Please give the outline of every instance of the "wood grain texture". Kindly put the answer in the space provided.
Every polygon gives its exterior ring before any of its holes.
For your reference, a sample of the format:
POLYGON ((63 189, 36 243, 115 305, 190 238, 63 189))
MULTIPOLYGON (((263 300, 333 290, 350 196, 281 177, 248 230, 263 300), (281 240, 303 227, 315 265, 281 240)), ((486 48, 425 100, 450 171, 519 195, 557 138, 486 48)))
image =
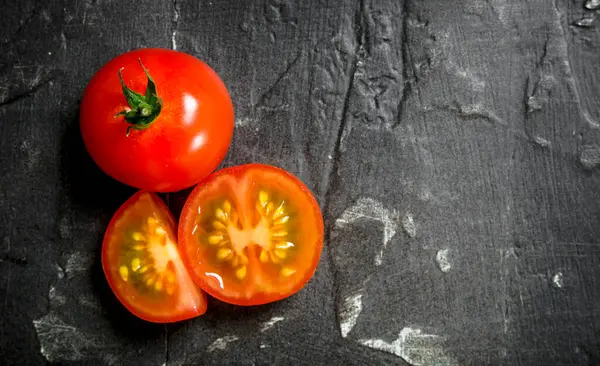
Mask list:
MULTIPOLYGON (((596 364, 600 362, 600 286, 600 171, 600 31, 600 13, 584 8, 584 0, 464 0, 340 1, 310 0, 119 2, 104 0, 26 1, 0 4, 0 180, 0 361, 7 364, 65 363, 175 365, 202 364, 358 364, 469 365, 596 364), (326 248, 315 277, 300 293, 281 302, 254 308, 239 308, 211 300, 206 316, 172 326, 152 325, 133 318, 111 294, 100 268, 99 253, 102 236, 110 217, 134 190, 114 182, 97 169, 85 151, 78 129, 78 106, 86 83, 101 65, 121 52, 140 47, 175 48, 203 59, 217 71, 230 90, 236 111, 236 127, 232 145, 223 167, 258 161, 280 166, 299 176, 313 190, 323 209, 326 226, 326 248)), ((187 195, 187 191, 164 196, 177 216, 187 195)))

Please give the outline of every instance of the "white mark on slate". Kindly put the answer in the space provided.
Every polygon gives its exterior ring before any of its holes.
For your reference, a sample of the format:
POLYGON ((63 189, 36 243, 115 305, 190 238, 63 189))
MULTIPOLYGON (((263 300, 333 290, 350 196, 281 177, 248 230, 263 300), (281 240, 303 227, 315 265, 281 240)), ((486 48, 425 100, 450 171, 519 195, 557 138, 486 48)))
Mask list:
POLYGON ((345 298, 341 309, 339 314, 340 324, 340 328, 342 337, 346 337, 354 327, 361 312, 363 308, 362 303, 362 299, 363 293, 358 292, 345 298))
POLYGON ((503 25, 507 24, 508 17, 507 10, 507 2, 504 0, 492 0, 491 5, 494 10, 497 14, 499 20, 503 25))
POLYGON ((286 319, 283 317, 272 317, 270 320, 265 322, 261 324, 261 328, 260 331, 263 332, 264 332, 272 328, 275 324, 284 320, 286 319))
POLYGON ((66 302, 66 298, 58 293, 57 292, 55 287, 51 286, 49 290, 48 298, 51 305, 54 306, 64 305, 66 302))
POLYGON ((552 285, 557 288, 563 288, 564 285, 563 274, 562 272, 559 272, 555 274, 552 279, 552 285))
POLYGON ((93 262, 94 258, 90 253, 74 252, 68 257, 65 269, 67 276, 72 274, 76 272, 80 272, 88 270, 91 266, 93 262))
POLYGON ((262 349, 266 348, 266 345, 264 344, 260 344, 259 348, 262 349))
POLYGON ((380 251, 375 258, 375 264, 378 266, 382 264, 384 250, 386 249, 389 242, 394 236, 396 234, 397 228, 398 214, 396 210, 388 210, 379 202, 371 198, 360 198, 356 203, 356 204, 346 209, 336 221, 336 227, 341 228, 360 219, 365 218, 381 222, 383 225, 383 245, 380 251))
POLYGON ((65 32, 61 32, 60 38, 61 40, 61 49, 67 50, 67 42, 66 37, 64 33, 65 32))
POLYGON ((53 362, 59 360, 79 361, 85 358, 81 350, 88 346, 89 339, 76 328, 67 324, 59 318, 54 315, 49 314, 39 319, 33 321, 41 346, 41 353, 48 361, 53 362))
POLYGON ((179 18, 179 10, 177 9, 177 5, 174 1, 173 6, 174 4, 173 23, 173 29, 171 37, 171 45, 173 50, 177 50, 177 44, 176 40, 177 30, 177 26, 179 18))
POLYGON ((470 83, 473 90, 476 91, 480 92, 484 90, 485 86, 485 82, 476 77, 470 70, 461 69, 457 68, 456 73, 456 75, 464 79, 469 83, 470 83))
POLYGON ((594 25, 595 17, 591 16, 586 16, 574 22, 573 24, 579 27, 586 28, 591 27, 594 25))
POLYGON ((547 140, 541 137, 537 136, 535 136, 534 139, 533 139, 536 144, 542 147, 548 147, 550 144, 551 143, 547 140))
POLYGON ((60 279, 64 278, 65 274, 65 272, 64 268, 57 264, 55 264, 55 267, 57 271, 57 277, 60 279))
POLYGON ((226 349, 229 343, 235 342, 236 341, 240 339, 236 336, 234 335, 232 336, 225 336, 217 339, 211 344, 207 347, 207 351, 209 352, 213 352, 217 350, 221 350, 222 351, 226 349))
POLYGON ((40 351, 45 358, 50 362, 63 361, 81 361, 93 354, 95 358, 99 355, 109 364, 115 363, 114 356, 107 349, 115 346, 111 344, 103 344, 101 341, 90 334, 85 334, 75 327, 66 323, 56 315, 52 314, 47 314, 41 318, 33 321, 34 326, 41 346, 40 351), (98 352, 100 343, 102 346, 102 352, 98 352))
POLYGON ((426 202, 431 200, 433 197, 432 192, 428 189, 430 188, 423 188, 420 192, 419 190, 418 197, 419 199, 426 202))
MULTIPOLYGON (((68 308, 61 308, 67 303, 69 309, 74 309, 69 290, 66 297, 63 292, 64 286, 60 284, 64 281, 70 281, 69 277, 77 278, 85 274, 93 262, 94 256, 90 253, 75 252, 68 255, 64 267, 59 264, 55 264, 59 285, 55 286, 51 285, 48 294, 50 309, 49 313, 40 318, 33 321, 40 345, 40 352, 49 362, 78 361, 88 361, 100 358, 107 364, 112 364, 116 363, 115 349, 121 348, 121 345, 117 345, 112 339, 108 339, 100 333, 90 331, 84 324, 79 328, 69 323, 68 308)), ((99 302, 93 295, 94 294, 78 293, 77 303, 100 312, 102 307, 99 302)), ((88 309, 82 309, 89 315, 93 312, 88 309)))
POLYGON ((580 154, 579 160, 582 166, 586 169, 590 170, 596 167, 600 162, 600 149, 596 146, 591 146, 589 145, 584 147, 580 154))
POLYGON ((585 4, 585 8, 589 10, 593 10, 600 9, 600 0, 587 0, 585 4))
POLYGON ((411 213, 407 213, 402 220, 402 224, 403 228, 406 233, 410 238, 414 238, 416 236, 417 228, 413 215, 411 213))
POLYGON ((489 110, 481 103, 477 103, 460 105, 451 107, 452 110, 456 110, 459 115, 466 117, 481 117, 498 124, 502 125, 506 124, 499 117, 489 110))
POLYGON ((41 14, 43 18, 46 22, 50 23, 52 19, 51 18, 47 11, 45 10, 44 9, 41 13, 41 14))
POLYGON ((235 127, 243 127, 251 125, 251 124, 253 121, 251 118, 247 117, 243 117, 239 118, 236 118, 235 121, 235 127))
POLYGON ((40 151, 36 148, 31 146, 32 145, 26 140, 22 142, 21 147, 21 151, 25 154, 27 158, 26 160, 28 169, 31 170, 35 167, 39 159, 40 155, 40 151))
POLYGON ((436 257, 436 261, 438 266, 442 272, 447 272, 452 268, 451 264, 449 260, 449 249, 442 249, 437 252, 436 257))
POLYGON ((407 362, 414 366, 428 365, 447 366, 459 365, 457 361, 447 353, 443 346, 445 338, 432 334, 425 334, 419 329, 404 327, 400 333, 398 338, 390 343, 380 339, 362 339, 358 342, 368 347, 391 353, 403 358, 407 362))
POLYGON ((544 105, 545 100, 537 97, 535 96, 529 96, 526 101, 527 107, 527 113, 532 113, 534 112, 542 109, 544 105))

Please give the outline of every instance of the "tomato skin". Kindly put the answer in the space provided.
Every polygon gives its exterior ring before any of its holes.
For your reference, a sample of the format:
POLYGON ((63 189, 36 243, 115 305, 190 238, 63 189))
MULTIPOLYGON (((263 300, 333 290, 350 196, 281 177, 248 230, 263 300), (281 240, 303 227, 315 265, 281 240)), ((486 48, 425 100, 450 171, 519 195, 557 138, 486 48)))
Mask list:
MULTIPOLYGON (((191 193, 181 213, 178 231, 178 237, 181 257, 195 283, 206 292, 219 300, 236 305, 249 306, 266 304, 286 298, 300 291, 312 277, 316 271, 323 248, 324 228, 322 215, 318 203, 306 185, 295 176, 279 168, 261 164, 248 164, 219 170, 200 182, 191 193), (237 179, 242 179, 250 175, 254 177, 251 184, 253 186, 260 183, 269 184, 271 179, 285 181, 294 187, 297 199, 303 203, 299 204, 303 209, 302 213, 313 218, 309 225, 313 234, 310 242, 305 244, 309 245, 312 255, 303 264, 304 268, 300 279, 291 286, 286 288, 284 292, 257 293, 250 298, 238 297, 226 292, 227 280, 223 277, 220 289, 211 284, 211 279, 204 275, 205 268, 200 268, 207 259, 195 255, 197 245, 193 237, 197 226, 198 198, 208 190, 211 183, 223 176, 231 176, 237 179)), ((254 250, 254 256, 258 253, 254 250)), ((250 263, 254 263, 251 258, 250 263)), ((258 259, 254 259, 255 264, 258 259)))
POLYGON ((232 138, 234 123, 234 110, 228 91, 219 76, 207 65, 198 59, 185 53, 165 49, 151 48, 131 51, 117 56, 104 65, 91 79, 83 95, 80 112, 80 128, 86 148, 97 165, 111 177, 128 185, 153 192, 173 192, 192 186, 216 169, 227 153, 232 138), (128 107, 117 74, 121 68, 124 82, 131 89, 141 94, 146 90, 147 80, 139 61, 147 68, 157 87, 157 93, 163 104, 160 114, 146 130, 133 130, 126 136, 128 124, 122 116, 115 115, 128 107))
POLYGON ((189 277, 181 260, 177 254, 169 259, 175 262, 175 267, 178 289, 177 296, 163 301, 153 303, 144 299, 144 294, 138 291, 119 277, 118 269, 120 265, 117 260, 123 255, 119 245, 124 233, 119 230, 123 228, 123 222, 127 223, 132 216, 145 217, 158 217, 161 224, 169 237, 176 238, 176 223, 167 206, 156 194, 145 191, 139 191, 124 203, 117 211, 111 220, 107 229, 103 240, 101 257, 103 271, 111 289, 120 302, 134 315, 146 321, 158 323, 168 323, 181 321, 202 315, 206 312, 207 306, 206 294, 197 287, 189 277), (139 210, 140 204, 147 208, 142 201, 149 202, 153 208, 152 212, 139 210))

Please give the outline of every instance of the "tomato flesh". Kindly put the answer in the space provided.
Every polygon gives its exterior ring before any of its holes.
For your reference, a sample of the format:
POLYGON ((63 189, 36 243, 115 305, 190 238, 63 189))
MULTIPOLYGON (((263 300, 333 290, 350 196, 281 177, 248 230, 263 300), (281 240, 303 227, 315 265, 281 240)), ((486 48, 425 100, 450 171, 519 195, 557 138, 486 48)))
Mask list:
POLYGON ((112 290, 123 305, 136 316, 148 321, 162 323, 179 321, 201 315, 206 311, 206 298, 204 293, 194 284, 186 270, 178 253, 175 222, 167 207, 156 194, 140 191, 128 200, 117 212, 111 221, 105 235, 102 250, 102 264, 105 275, 112 290))
POLYGON ((252 164, 222 170, 212 175, 198 185, 191 194, 183 209, 179 226, 180 253, 194 281, 211 295, 223 301, 240 305, 254 305, 272 302, 287 297, 300 290, 314 274, 321 254, 323 241, 323 222, 319 206, 307 187, 295 177, 281 169, 266 165, 252 164))
POLYGON ((200 60, 186 53, 165 49, 151 48, 131 51, 120 55, 109 61, 94 75, 85 89, 80 110, 80 128, 86 148, 97 165, 110 176, 125 184, 153 192, 173 192, 192 186, 215 170, 228 151, 234 129, 234 114, 232 102, 226 87, 214 70, 200 60), (149 81, 140 63, 141 61, 155 82, 158 96, 162 102, 162 107, 158 116, 146 129, 126 131, 130 125, 119 113, 130 108, 122 90, 119 78, 119 70, 121 70, 124 83, 135 92, 143 94, 149 81))

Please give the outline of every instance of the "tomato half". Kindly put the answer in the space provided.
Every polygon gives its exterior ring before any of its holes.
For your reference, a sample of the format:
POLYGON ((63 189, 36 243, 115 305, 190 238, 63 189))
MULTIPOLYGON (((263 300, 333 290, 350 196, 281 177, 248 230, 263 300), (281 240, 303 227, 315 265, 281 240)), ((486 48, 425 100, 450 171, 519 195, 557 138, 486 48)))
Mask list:
POLYGON ((125 53, 109 61, 93 76, 84 93, 80 111, 80 128, 86 147, 94 161, 109 175, 126 184, 145 190, 160 192, 176 191, 192 186, 212 172, 219 164, 227 153, 232 137, 234 122, 233 106, 227 89, 217 74, 207 65, 198 59, 185 53, 164 49, 140 49, 125 53))
POLYGON ((257 164, 251 164, 221 170, 213 174, 199 184, 190 195, 183 209, 179 225, 180 254, 194 281, 209 294, 225 302, 241 305, 256 305, 276 301, 289 296, 300 290, 314 274, 322 251, 323 239, 323 221, 319 205, 309 190, 299 179, 279 168, 257 164))
POLYGON ((130 198, 114 215, 105 234, 102 250, 102 265, 105 275, 112 290, 123 305, 136 316, 147 321, 163 323, 184 320, 204 314, 207 306, 205 294, 193 283, 181 260, 177 248, 176 225, 173 217, 165 204, 156 194, 140 191, 130 198))

